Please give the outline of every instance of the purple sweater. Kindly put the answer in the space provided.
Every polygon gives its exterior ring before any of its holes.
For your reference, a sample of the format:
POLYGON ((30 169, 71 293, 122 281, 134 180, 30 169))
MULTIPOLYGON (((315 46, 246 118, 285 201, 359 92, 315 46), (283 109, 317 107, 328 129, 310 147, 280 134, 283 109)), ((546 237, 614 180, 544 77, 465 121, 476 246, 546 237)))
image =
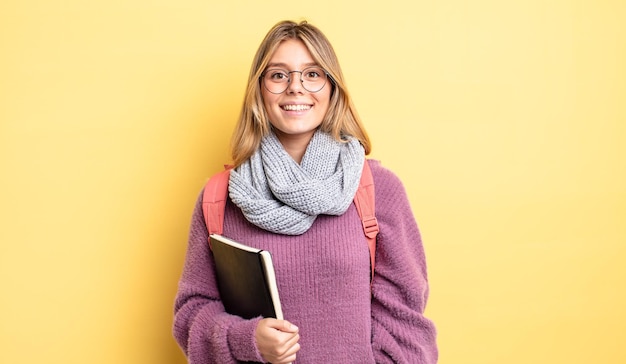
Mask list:
MULTIPOLYGON (((294 363, 404 363, 417 364, 436 363, 438 355, 435 328, 432 322, 423 316, 428 294, 426 264, 419 231, 402 184, 395 175, 375 161, 370 161, 376 192, 376 213, 380 226, 376 255, 375 275, 370 292, 369 250, 354 203, 342 216, 319 216, 307 232, 299 236, 278 235, 261 229, 248 222, 237 207, 229 201, 225 210, 224 236, 270 251, 274 262, 284 317, 299 327, 301 348, 294 363)), ((208 246, 200 195, 192 219, 186 260, 175 303, 174 336, 192 364, 209 363, 235 363, 239 361, 263 361, 255 345, 254 333, 259 318, 247 320, 225 313, 216 284, 213 258, 208 246)))

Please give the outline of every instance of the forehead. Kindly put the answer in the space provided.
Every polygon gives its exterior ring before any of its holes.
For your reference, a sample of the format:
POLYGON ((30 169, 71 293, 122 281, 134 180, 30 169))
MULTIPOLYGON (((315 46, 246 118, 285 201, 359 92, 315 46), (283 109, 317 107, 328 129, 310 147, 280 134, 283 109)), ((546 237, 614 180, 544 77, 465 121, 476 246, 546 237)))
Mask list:
POLYGON ((269 59, 268 67, 279 67, 296 68, 306 66, 316 65, 317 63, 305 45, 301 40, 293 39, 288 39, 283 41, 282 41, 276 50, 269 59))

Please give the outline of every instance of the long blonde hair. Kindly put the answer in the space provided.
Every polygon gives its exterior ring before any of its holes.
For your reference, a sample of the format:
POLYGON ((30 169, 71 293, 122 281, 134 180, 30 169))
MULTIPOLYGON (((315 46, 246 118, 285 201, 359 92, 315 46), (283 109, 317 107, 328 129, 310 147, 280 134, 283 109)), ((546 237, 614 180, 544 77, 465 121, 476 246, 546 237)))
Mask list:
POLYGON ((234 166, 238 166, 249 158, 259 148, 261 140, 271 129, 271 125, 263 103, 260 78, 272 56, 282 41, 289 39, 296 39, 302 41, 316 62, 327 71, 331 79, 332 90, 329 108, 320 126, 321 130, 331 134, 338 142, 345 136, 352 136, 359 140, 365 150, 366 155, 370 153, 371 143, 353 104, 345 85, 344 78, 337 57, 331 44, 322 32, 316 27, 304 21, 298 23, 291 21, 283 21, 276 24, 267 34, 258 49, 251 67, 245 96, 240 115, 231 139, 231 154, 234 166))

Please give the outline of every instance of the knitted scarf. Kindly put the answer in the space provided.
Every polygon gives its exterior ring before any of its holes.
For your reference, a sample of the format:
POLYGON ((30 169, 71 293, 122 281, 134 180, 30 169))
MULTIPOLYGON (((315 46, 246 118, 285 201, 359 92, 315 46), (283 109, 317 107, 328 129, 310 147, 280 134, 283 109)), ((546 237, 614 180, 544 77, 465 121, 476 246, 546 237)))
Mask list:
POLYGON ((357 190, 364 161, 364 150, 357 139, 350 137, 346 138, 347 142, 336 141, 331 135, 318 130, 310 140, 300 165, 285 151, 275 134, 271 133, 263 138, 259 149, 245 162, 230 173, 229 195, 232 200, 242 211, 247 220, 260 228, 276 233, 288 235, 298 235, 308 231, 319 214, 341 215, 348 209, 357 190))

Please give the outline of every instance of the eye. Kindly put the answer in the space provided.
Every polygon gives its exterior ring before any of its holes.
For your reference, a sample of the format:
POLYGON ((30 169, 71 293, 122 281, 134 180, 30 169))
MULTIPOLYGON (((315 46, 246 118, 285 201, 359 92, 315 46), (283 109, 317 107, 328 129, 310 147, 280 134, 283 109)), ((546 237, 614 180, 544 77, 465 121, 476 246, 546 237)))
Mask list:
POLYGON ((307 69, 305 72, 304 77, 308 79, 314 79, 318 78, 322 76, 322 73, 320 69, 314 68, 312 69, 307 69))
POLYGON ((266 78, 272 81, 277 82, 283 82, 289 79, 289 77, 286 71, 277 69, 271 69, 266 72, 266 78))

